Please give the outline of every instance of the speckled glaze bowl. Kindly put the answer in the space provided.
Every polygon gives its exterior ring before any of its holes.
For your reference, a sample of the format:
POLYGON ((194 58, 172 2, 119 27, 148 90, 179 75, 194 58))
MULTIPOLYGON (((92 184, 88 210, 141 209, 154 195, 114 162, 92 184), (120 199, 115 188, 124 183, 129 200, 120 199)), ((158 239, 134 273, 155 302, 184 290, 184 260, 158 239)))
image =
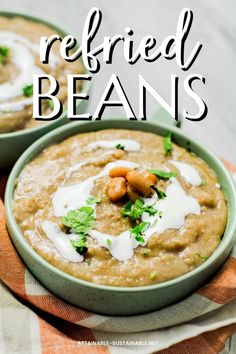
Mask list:
POLYGON ((17 162, 14 167, 9 178, 6 190, 5 198, 6 214, 9 231, 14 245, 27 266, 37 279, 47 288, 59 297, 79 307, 101 314, 127 316, 150 312, 177 302, 191 294, 197 288, 204 284, 217 270, 227 258, 235 240, 236 222, 236 195, 232 179, 228 172, 219 159, 205 147, 184 133, 178 128, 162 122, 163 117, 160 113, 152 123, 144 122, 120 120, 107 120, 98 122, 80 123, 72 123, 59 128, 49 133, 30 146, 17 162), (173 139, 177 144, 186 148, 190 146, 193 151, 204 160, 216 172, 228 202, 229 215, 227 227, 221 243, 211 257, 197 268, 175 279, 151 286, 135 287, 116 287, 94 284, 74 277, 54 267, 36 253, 26 241, 23 236, 13 214, 13 198, 15 181, 26 164, 49 145, 59 142, 72 135, 83 132, 95 131, 107 128, 120 128, 145 131, 163 135, 167 130, 173 132, 173 139))
MULTIPOLYGON (((39 138, 44 135, 48 132, 70 121, 70 120, 66 118, 67 113, 66 109, 61 116, 57 119, 33 128, 20 130, 9 133, 0 133, 0 170, 2 169, 11 167, 17 159, 26 149, 30 145, 39 138)), ((48 26, 53 29, 64 37, 72 32, 68 30, 64 29, 64 25, 59 25, 51 21, 42 18, 36 15, 27 14, 18 12, 6 11, 0 11, 0 16, 8 17, 10 18, 19 16, 32 21, 44 24, 48 26)), ((84 113, 88 102, 84 100, 78 101, 76 108, 77 113, 84 113)), ((90 81, 86 80, 83 85, 83 91, 88 93, 90 91, 91 83, 90 81)), ((85 68, 83 73, 87 74, 88 73, 85 68)))

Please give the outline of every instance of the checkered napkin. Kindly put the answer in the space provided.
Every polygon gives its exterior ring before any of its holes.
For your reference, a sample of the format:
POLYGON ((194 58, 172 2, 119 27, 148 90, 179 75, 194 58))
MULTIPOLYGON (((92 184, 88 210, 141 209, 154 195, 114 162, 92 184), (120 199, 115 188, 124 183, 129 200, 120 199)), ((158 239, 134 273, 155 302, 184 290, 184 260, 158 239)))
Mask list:
MULTIPOLYGON (((0 278, 2 282, 0 282, 0 354, 26 354, 31 353, 58 354, 89 353, 93 354, 102 353, 109 353, 114 354, 125 353, 129 354, 136 353, 185 354, 195 354, 236 353, 236 245, 230 257, 211 281, 186 299, 179 303, 154 312, 142 315, 126 317, 116 317, 100 315, 80 309, 61 300, 47 290, 32 276, 19 257, 12 244, 6 229, 3 204, 0 200, 0 278)), ((231 172, 236 175, 236 169, 231 166, 227 165, 231 172)), ((4 178, 0 182, 0 190, 3 190, 4 178)))

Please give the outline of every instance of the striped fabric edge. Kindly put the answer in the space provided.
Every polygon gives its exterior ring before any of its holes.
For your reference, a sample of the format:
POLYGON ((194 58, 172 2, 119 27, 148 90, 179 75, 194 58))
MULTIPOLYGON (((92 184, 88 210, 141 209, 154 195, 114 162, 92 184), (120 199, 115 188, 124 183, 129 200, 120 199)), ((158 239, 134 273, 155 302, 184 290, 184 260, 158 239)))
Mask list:
MULTIPOLYGON (((9 306, 14 313, 14 319, 16 319, 16 311, 25 310, 28 318, 28 322, 23 331, 19 331, 19 321, 12 322, 12 318, 9 318, 11 325, 10 327, 8 322, 5 323, 5 331, 7 331, 6 340, 7 340, 5 348, 0 336, 1 349, 6 349, 1 351, 1 354, 15 353, 19 354, 36 353, 58 354, 89 353, 105 353, 116 354, 121 353, 126 354, 139 353, 151 353, 156 352, 166 354, 170 354, 175 353, 180 354, 196 354, 196 348, 199 348, 197 353, 201 354, 210 353, 215 354, 220 352, 224 347, 224 343, 229 336, 236 332, 236 325, 229 325, 213 331, 204 333, 193 338, 185 340, 166 349, 158 351, 154 350, 150 347, 142 350, 142 348, 109 346, 97 345, 95 346, 85 345, 85 341, 92 343, 98 340, 106 340, 107 338, 102 332, 99 337, 95 331, 87 329, 51 316, 51 317, 40 316, 36 315, 33 311, 15 299, 9 291, 5 289, 5 293, 9 299, 1 304, 7 313, 9 306), (25 331, 29 326, 31 330, 30 341, 25 338, 20 341, 25 331), (13 338, 10 343, 8 338, 13 338), (17 332, 21 335, 17 337, 17 332), (11 350, 5 351, 10 347, 11 350), (14 307, 12 304, 14 301, 14 307)), ((136 334, 136 340, 147 340, 152 338, 147 335, 136 334)), ((116 341, 122 340, 128 340, 126 336, 122 335, 124 337, 116 337, 116 341)), ((0 319, 0 333, 5 334, 2 330, 2 322, 0 319)), ((106 334, 111 341, 109 333, 106 334)), ((2 308, 0 314, 3 316, 2 308)), ((20 318, 22 324, 22 313, 20 318)), ((29 332, 25 334, 29 337, 29 332)), ((158 338, 156 333, 156 340, 158 338)))
POLYGON ((158 354, 213 354, 217 354, 221 352, 225 347, 225 342, 230 336, 236 332, 236 324, 231 324, 231 325, 220 328, 219 329, 203 333, 200 335, 190 339, 183 341, 172 346, 166 349, 158 351, 158 354))

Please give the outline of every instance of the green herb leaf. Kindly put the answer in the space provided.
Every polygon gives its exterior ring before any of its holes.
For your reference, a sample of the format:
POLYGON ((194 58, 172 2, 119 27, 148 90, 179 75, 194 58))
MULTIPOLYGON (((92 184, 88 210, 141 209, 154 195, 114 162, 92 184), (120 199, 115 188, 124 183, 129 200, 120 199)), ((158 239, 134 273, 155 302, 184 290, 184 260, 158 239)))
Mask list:
POLYGON ((150 215, 155 215, 157 212, 157 210, 152 207, 154 206, 150 205, 143 205, 145 204, 143 200, 139 198, 139 199, 136 200, 134 204, 130 201, 125 205, 121 212, 122 215, 131 219, 134 220, 140 219, 142 214, 145 212, 146 212, 150 215))
POLYGON ((84 235, 80 235, 80 237, 78 239, 74 240, 70 240, 71 243, 73 247, 76 251, 77 252, 82 255, 82 254, 86 252, 88 248, 87 249, 86 240, 86 236, 84 235))
POLYGON ((202 261, 206 261, 209 257, 200 255, 201 254, 197 253, 196 256, 200 258, 202 261))
POLYGON ((135 236, 136 241, 144 243, 145 241, 143 237, 144 236, 138 235, 135 236))
POLYGON ((108 247, 111 245, 111 240, 109 239, 106 240, 108 247))
POLYGON ((157 212, 157 210, 151 205, 147 205, 145 206, 144 206, 142 210, 147 213, 151 216, 155 215, 157 212))
POLYGON ((157 176, 162 179, 168 179, 172 177, 176 177, 177 175, 177 173, 175 172, 167 172, 157 169, 150 169, 149 172, 157 176))
POLYGON ((87 247, 86 240, 87 242, 87 237, 86 237, 93 224, 95 219, 94 216, 94 210, 92 207, 88 206, 84 206, 79 209, 76 209, 68 212, 65 216, 61 218, 61 222, 66 226, 71 229, 72 232, 76 233, 79 237, 75 240, 70 240, 70 241, 72 245, 79 254, 83 254, 87 251, 87 247))
POLYGON ((7 58, 9 57, 10 53, 10 49, 8 47, 4 46, 0 46, 0 64, 4 64, 7 58))
POLYGON ((160 190, 154 185, 152 185, 151 188, 156 192, 159 199, 162 199, 166 197, 166 193, 160 190))
POLYGON ((128 201, 126 205, 122 208, 121 213, 123 216, 129 217, 131 213, 131 210, 133 205, 132 201, 128 201))
POLYGON ((61 220, 64 225, 68 227, 74 232, 78 234, 87 234, 92 226, 94 222, 94 211, 92 207, 88 206, 84 206, 79 209, 73 210, 68 212, 66 216, 62 217, 61 220))
POLYGON ((131 218, 133 220, 139 219, 141 216, 143 211, 142 210, 144 203, 145 202, 141 199, 137 199, 134 204, 130 201, 128 202, 122 210, 121 213, 123 216, 131 218))
POLYGON ((91 196, 87 199, 87 202, 86 200, 87 205, 91 205, 100 203, 101 199, 102 198, 91 196))
POLYGON ((135 236, 136 241, 144 243, 145 241, 142 235, 143 232, 146 231, 150 224, 149 222, 142 222, 136 226, 135 227, 131 229, 131 234, 134 238, 135 236))
POLYGON ((23 95, 27 97, 29 97, 33 95, 33 85, 25 85, 22 90, 23 90, 23 95))
POLYGON ((116 147, 118 149, 124 150, 125 148, 125 146, 121 144, 117 144, 116 147))
POLYGON ((168 155, 172 153, 173 147, 171 139, 172 139, 172 134, 171 132, 167 132, 164 137, 163 142, 164 147, 165 155, 168 155))

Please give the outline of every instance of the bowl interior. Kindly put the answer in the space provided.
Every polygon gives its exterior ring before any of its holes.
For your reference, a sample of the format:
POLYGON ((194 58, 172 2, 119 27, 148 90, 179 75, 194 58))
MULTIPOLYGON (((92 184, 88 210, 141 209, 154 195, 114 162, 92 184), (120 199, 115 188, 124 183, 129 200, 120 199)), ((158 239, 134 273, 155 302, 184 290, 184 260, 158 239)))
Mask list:
MULTIPOLYGON (((23 13, 15 11, 7 11, 2 10, 4 11, 0 11, 0 16, 12 18, 15 17, 22 17, 31 21, 40 23, 45 25, 49 27, 59 34, 63 36, 63 37, 73 32, 69 29, 65 28, 64 24, 56 23, 53 19, 53 22, 49 19, 44 18, 39 15, 31 13, 23 13)), ((45 125, 42 125, 35 127, 12 132, 8 133, 1 133, 0 135, 1 139, 9 137, 10 134, 11 137, 26 134, 31 134, 31 132, 43 130, 45 129, 45 125)), ((67 107, 63 112, 61 116, 55 120, 51 120, 47 122, 47 128, 51 126, 51 129, 59 121, 57 120, 62 120, 66 118, 67 114, 67 107)), ((87 80, 84 80, 83 85, 83 92, 89 93, 91 86, 91 81, 87 80)), ((78 59, 82 65, 84 70, 84 74, 89 74, 88 70, 84 66, 83 62, 81 58, 78 59)), ((81 100, 77 100, 77 108, 84 102, 81 100)), ((76 49, 79 45, 77 43, 76 49)))
POLYGON ((120 120, 120 119, 95 122, 81 123, 77 122, 58 128, 42 137, 27 149, 19 159, 13 169, 8 180, 5 197, 6 214, 9 227, 23 246, 26 252, 30 252, 42 265, 49 268, 62 277, 68 279, 74 283, 84 284, 89 287, 94 287, 114 291, 125 291, 127 292, 140 291, 156 288, 166 287, 185 280, 195 273, 203 271, 220 257, 227 248, 229 244, 233 245, 236 227, 236 194, 231 176, 222 163, 215 155, 200 143, 189 137, 178 128, 170 126, 160 122, 156 123, 152 123, 120 120), (189 149, 200 157, 214 170, 218 177, 222 188, 227 198, 229 215, 226 230, 221 243, 209 259, 193 270, 175 279, 158 284, 141 287, 115 287, 97 284, 78 279, 68 274, 61 271, 50 264, 37 254, 25 240, 15 219, 13 213, 13 198, 15 181, 26 164, 35 157, 48 146, 59 142, 72 135, 84 132, 89 132, 104 129, 118 129, 122 127, 124 129, 147 131, 161 135, 170 130, 173 134, 173 141, 184 148, 189 149))

